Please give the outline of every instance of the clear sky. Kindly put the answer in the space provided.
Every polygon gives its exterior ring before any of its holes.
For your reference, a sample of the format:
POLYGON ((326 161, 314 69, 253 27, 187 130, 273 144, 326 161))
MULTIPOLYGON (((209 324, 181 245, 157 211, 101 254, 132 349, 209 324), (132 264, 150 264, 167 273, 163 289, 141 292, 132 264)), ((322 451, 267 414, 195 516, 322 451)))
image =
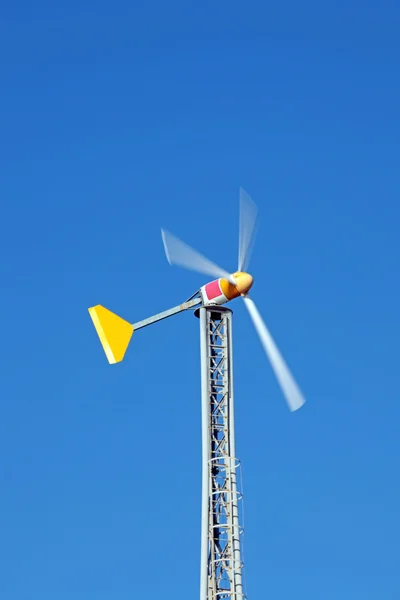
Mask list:
POLYGON ((308 401, 299 412, 290 414, 241 301, 233 302, 238 454, 243 464, 245 503, 245 572, 249 600, 397 600, 400 596, 399 368, 400 306, 399 258, 400 10, 397 2, 251 2, 188 3, 74 0, 63 4, 40 0, 34 5, 25 1, 3 5, 0 27, 1 84, 0 105, 1 280, 0 557, 0 597, 5 600, 185 600, 198 597, 201 469, 200 427, 199 322, 187 313, 135 334, 123 364, 108 365, 86 309, 99 302, 132 322, 182 302, 205 282, 202 276, 167 265, 159 229, 165 226, 230 271, 237 267, 238 191, 242 185, 260 207, 260 229, 250 268, 255 280, 252 294, 308 401))

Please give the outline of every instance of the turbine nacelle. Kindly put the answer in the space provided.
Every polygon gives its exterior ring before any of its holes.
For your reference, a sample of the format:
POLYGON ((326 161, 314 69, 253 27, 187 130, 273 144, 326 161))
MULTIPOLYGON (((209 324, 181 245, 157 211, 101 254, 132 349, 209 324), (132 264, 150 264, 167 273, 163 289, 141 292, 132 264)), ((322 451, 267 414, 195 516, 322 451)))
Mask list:
POLYGON ((210 282, 203 286, 200 290, 203 306, 215 305, 222 305, 240 296, 246 296, 253 284, 253 278, 249 273, 238 271, 229 276, 229 278, 220 278, 210 282))

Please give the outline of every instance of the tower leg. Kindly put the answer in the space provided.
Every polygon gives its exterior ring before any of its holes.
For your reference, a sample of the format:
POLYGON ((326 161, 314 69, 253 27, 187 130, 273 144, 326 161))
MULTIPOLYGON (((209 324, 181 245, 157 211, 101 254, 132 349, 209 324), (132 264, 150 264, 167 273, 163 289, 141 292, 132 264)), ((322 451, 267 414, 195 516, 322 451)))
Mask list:
POLYGON ((202 411, 202 514, 200 600, 244 600, 242 581, 241 539, 241 530, 239 520, 239 505, 240 495, 237 489, 237 473, 239 465, 235 455, 233 373, 232 362, 232 312, 223 306, 201 307, 197 312, 200 317, 202 411))

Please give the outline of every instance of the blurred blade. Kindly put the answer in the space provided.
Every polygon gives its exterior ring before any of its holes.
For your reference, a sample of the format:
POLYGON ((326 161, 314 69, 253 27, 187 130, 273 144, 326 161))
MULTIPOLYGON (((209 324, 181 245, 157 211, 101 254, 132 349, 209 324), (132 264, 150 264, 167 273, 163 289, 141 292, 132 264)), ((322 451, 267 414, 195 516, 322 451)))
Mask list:
POLYGON ((298 409, 305 403, 305 399, 292 376, 288 368, 264 322, 254 302, 249 297, 245 297, 244 300, 254 325, 260 338, 262 344, 269 358, 271 365, 280 384, 287 401, 290 410, 294 411, 298 409))
POLYGON ((239 248, 238 271, 242 271, 246 272, 248 267, 255 240, 255 231, 258 213, 257 206, 247 193, 241 188, 240 191, 240 206, 239 229, 239 248))
POLYGON ((235 282, 230 274, 226 271, 174 236, 165 230, 161 229, 162 238, 167 259, 171 265, 175 265, 213 277, 218 278, 226 278, 234 284, 235 282))

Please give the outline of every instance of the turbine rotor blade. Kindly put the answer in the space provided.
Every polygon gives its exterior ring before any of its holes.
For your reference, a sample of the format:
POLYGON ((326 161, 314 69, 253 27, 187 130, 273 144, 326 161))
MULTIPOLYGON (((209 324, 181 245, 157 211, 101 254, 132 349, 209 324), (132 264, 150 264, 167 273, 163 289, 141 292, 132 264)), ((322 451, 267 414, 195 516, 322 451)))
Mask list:
POLYGON ((292 412, 298 409, 306 402, 304 398, 289 370, 275 343, 262 318, 254 302, 248 297, 244 297, 244 301, 259 337, 284 394, 289 408, 292 412))
POLYGON ((256 228, 258 214, 258 210, 256 205, 249 195, 240 187, 240 205, 239 228, 239 246, 238 271, 242 272, 246 272, 248 267, 255 240, 256 228))
POLYGON ((175 265, 204 274, 211 277, 228 279, 231 283, 235 284, 235 280, 233 279, 232 275, 217 265, 176 237, 165 230, 161 229, 161 233, 165 251, 166 257, 170 265, 175 265))

